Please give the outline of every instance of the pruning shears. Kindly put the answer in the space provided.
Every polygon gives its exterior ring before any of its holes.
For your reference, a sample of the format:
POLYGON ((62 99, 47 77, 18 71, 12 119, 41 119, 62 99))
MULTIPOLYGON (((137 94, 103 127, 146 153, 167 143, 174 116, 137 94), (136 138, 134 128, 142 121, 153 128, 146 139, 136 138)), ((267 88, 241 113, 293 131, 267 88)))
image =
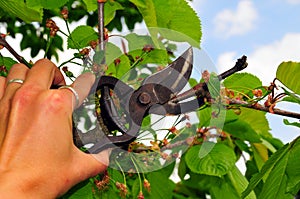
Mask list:
MULTIPOLYGON (((191 46, 179 57, 164 69, 147 77, 138 89, 134 89, 122 81, 112 76, 100 76, 97 80, 96 90, 101 91, 100 104, 103 121, 110 131, 116 130, 123 135, 105 135, 94 144, 88 151, 91 153, 97 153, 105 149, 116 146, 120 147, 127 146, 137 138, 142 124, 143 118, 150 114, 165 115, 177 115, 193 111, 202 106, 207 99, 211 98, 208 88, 205 82, 201 83, 195 87, 181 94, 180 93, 187 83, 191 75, 193 67, 193 50, 191 46), (127 127, 119 115, 113 99, 110 94, 112 90, 115 93, 119 100, 120 104, 123 108, 126 115, 126 119, 127 127), (193 99, 186 101, 188 97, 193 97, 193 99)), ((244 58, 238 70, 234 68, 234 72, 241 70, 245 67, 245 58, 244 58)), ((228 71, 218 76, 220 80, 228 76, 228 71)))

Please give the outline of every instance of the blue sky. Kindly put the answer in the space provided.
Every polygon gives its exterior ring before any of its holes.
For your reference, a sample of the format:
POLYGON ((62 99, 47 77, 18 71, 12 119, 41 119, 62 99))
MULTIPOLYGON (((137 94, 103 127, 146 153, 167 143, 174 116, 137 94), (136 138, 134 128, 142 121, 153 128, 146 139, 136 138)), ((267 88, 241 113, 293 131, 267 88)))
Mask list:
MULTIPOLYGON (((196 11, 202 22, 202 32, 203 34, 201 46, 206 52, 215 64, 218 71, 221 72, 234 65, 237 58, 244 54, 248 56, 249 67, 244 71, 257 75, 266 86, 272 81, 275 76, 277 66, 283 61, 300 61, 300 0, 244 0, 240 1, 234 0, 221 1, 213 0, 194 0, 191 4, 196 11)), ((282 122, 283 117, 276 116, 269 114, 268 115, 273 134, 286 142, 290 141, 300 134, 300 130, 294 127, 285 126, 282 122)), ((296 112, 300 112, 300 108, 284 104, 280 106, 285 109, 291 109, 296 112)))

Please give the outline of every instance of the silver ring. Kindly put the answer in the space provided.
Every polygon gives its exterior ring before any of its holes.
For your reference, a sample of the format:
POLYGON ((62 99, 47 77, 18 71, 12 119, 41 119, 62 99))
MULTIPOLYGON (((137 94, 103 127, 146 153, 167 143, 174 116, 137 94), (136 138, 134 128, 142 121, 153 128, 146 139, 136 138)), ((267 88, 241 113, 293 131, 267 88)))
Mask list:
POLYGON ((12 79, 8 81, 8 84, 12 83, 16 83, 23 84, 24 82, 24 80, 20 79, 12 79))
POLYGON ((79 104, 79 96, 77 92, 76 93, 75 89, 70 86, 62 86, 58 88, 61 89, 67 89, 71 91, 75 97, 76 104, 75 106, 76 108, 79 104))

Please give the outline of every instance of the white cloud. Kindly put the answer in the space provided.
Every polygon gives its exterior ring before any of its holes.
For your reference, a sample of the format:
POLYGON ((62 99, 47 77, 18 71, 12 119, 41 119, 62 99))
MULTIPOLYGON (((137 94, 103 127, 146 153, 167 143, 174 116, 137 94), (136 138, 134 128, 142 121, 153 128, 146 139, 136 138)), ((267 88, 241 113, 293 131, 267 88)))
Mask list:
POLYGON ((300 4, 300 0, 287 0, 287 3, 292 4, 300 4))
POLYGON ((244 34, 253 29, 254 29, 256 20, 258 19, 258 14, 251 0, 243 0, 238 3, 237 8, 235 11, 227 9, 224 10, 217 14, 214 20, 215 27, 215 31, 218 36, 227 38, 231 36, 244 34))
MULTIPOLYGON (((264 84, 268 84, 275 78, 277 68, 280 63, 284 61, 300 61, 300 33, 287 33, 281 40, 256 48, 251 54, 247 55, 248 59, 248 67, 244 71, 249 72, 257 76, 262 80, 264 84)), ((219 56, 217 63, 217 67, 220 72, 228 69, 229 66, 233 66, 235 63, 237 58, 242 55, 237 52, 225 52, 219 56)))

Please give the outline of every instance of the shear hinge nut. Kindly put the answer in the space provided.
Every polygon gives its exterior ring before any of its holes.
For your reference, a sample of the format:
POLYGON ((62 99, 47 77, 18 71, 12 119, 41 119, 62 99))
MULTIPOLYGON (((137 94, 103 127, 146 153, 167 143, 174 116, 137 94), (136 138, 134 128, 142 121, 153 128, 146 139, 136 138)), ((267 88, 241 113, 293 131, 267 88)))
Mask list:
POLYGON ((149 93, 145 92, 142 92, 139 96, 138 98, 140 103, 144 105, 146 105, 150 103, 151 101, 151 95, 150 97, 149 93))

